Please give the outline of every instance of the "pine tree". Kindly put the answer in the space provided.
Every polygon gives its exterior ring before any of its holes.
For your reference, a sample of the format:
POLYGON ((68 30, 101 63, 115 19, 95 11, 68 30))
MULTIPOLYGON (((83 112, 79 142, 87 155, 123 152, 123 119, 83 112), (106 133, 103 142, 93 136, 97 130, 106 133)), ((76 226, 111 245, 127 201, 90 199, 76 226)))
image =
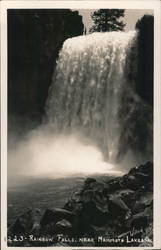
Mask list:
POLYGON ((124 14, 125 10, 123 9, 100 9, 96 11, 95 11, 91 14, 92 20, 93 18, 94 25, 91 27, 90 32, 90 33, 94 32, 98 32, 115 31, 123 31, 125 26, 125 25, 122 20, 118 20, 122 17, 124 17, 124 14))

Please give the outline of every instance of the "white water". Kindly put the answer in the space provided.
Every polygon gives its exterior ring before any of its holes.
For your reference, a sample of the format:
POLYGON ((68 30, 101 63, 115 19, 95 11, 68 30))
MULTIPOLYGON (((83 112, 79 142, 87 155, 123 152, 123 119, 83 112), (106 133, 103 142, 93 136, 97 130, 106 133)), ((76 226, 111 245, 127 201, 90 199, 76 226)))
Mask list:
POLYGON ((133 90, 133 80, 129 81, 126 76, 126 70, 131 50, 136 46, 137 33, 134 31, 128 33, 120 32, 94 33, 86 36, 82 36, 66 40, 60 53, 56 71, 50 91, 50 95, 48 98, 46 109, 47 117, 47 122, 53 127, 53 131, 57 133, 80 134, 87 137, 94 145, 98 146, 103 153, 106 159, 111 162, 115 162, 120 150, 120 139, 123 131, 124 118, 128 120, 131 115, 143 105, 133 90), (124 95, 132 99, 132 103, 122 103, 124 95), (126 113, 124 117, 120 119, 120 108, 126 113), (127 113, 125 110, 127 105, 128 108, 127 113))
POLYGON ((42 127, 28 135, 27 139, 16 145, 15 150, 9 153, 9 159, 10 175, 47 176, 54 178, 84 174, 82 175, 101 173, 118 174, 120 169, 121 162, 116 166, 119 157, 121 156, 122 164, 122 169, 134 167, 146 158, 144 154, 147 150, 150 141, 148 133, 151 129, 150 110, 143 102, 135 92, 134 88, 135 84, 134 78, 128 78, 128 73, 133 74, 130 64, 135 72, 137 54, 136 56, 134 52, 133 62, 131 62, 131 50, 137 51, 137 33, 134 31, 129 33, 119 32, 96 33, 66 40, 60 53, 56 69, 46 105, 46 115, 45 128, 42 127), (145 136, 145 148, 140 146, 145 136), (142 139, 142 131, 145 131, 145 135, 142 139))

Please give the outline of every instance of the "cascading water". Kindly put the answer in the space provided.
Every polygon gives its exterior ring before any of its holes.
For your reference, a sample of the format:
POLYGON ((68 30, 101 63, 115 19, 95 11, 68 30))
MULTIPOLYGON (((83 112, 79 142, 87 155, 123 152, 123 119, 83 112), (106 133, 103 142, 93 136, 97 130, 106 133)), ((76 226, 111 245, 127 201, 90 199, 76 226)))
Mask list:
POLYGON ((137 54, 133 52, 137 50, 137 31, 127 32, 119 32, 95 33, 89 35, 72 38, 65 41, 58 60, 56 69, 46 105, 46 109, 47 123, 50 124, 56 134, 79 134, 101 149, 105 157, 108 162, 115 162, 122 158, 129 150, 133 151, 137 151, 143 154, 149 154, 148 146, 151 142, 152 120, 150 107, 144 103, 141 99, 135 92, 135 77, 130 77, 133 73, 131 70, 135 71, 136 66, 137 54))

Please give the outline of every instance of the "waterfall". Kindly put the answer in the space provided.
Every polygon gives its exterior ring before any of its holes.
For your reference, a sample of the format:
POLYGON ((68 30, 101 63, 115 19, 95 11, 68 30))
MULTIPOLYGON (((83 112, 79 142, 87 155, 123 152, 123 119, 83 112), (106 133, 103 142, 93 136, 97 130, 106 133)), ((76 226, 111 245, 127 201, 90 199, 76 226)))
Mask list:
POLYGON ((59 57, 46 104, 46 112, 47 122, 56 134, 78 134, 98 147, 103 153, 105 158, 110 162, 114 162, 118 161, 130 151, 137 155, 150 155, 152 142, 152 111, 148 104, 144 103, 142 99, 136 94, 135 87, 136 75, 137 53, 137 31, 126 32, 116 32, 96 33, 68 39, 64 42, 63 47, 59 53, 59 57))

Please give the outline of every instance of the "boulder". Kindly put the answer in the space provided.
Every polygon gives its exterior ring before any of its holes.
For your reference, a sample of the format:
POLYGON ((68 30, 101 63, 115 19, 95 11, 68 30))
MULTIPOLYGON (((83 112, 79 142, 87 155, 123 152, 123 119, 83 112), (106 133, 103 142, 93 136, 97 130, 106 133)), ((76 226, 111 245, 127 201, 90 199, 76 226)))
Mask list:
POLYGON ((124 176, 123 177, 124 188, 130 189, 135 191, 139 189, 139 183, 137 179, 134 175, 135 174, 129 173, 131 174, 128 174, 124 176))
POLYGON ((119 195, 113 194, 115 195, 111 195, 109 201, 109 216, 111 219, 115 219, 121 216, 121 217, 125 217, 125 216, 129 209, 127 206, 122 200, 119 195))
POLYGON ((146 215, 142 214, 136 214, 138 215, 134 215, 132 219, 131 218, 130 228, 140 229, 142 228, 146 228, 148 224, 148 220, 146 215))
POLYGON ((37 228, 38 231, 40 228, 40 222, 42 215, 42 213, 40 209, 32 209, 34 210, 28 209, 28 210, 18 217, 14 223, 10 226, 9 231, 11 233, 14 235, 24 234, 29 233, 31 233, 37 228))
POLYGON ((96 192, 103 192, 105 185, 103 182, 94 182, 92 186, 93 191, 96 192))
POLYGON ((135 202, 135 192, 134 190, 126 189, 121 189, 123 190, 118 190, 116 193, 120 198, 124 203, 125 201, 125 203, 129 208, 133 208, 132 207, 135 202))
POLYGON ((142 211, 145 211, 143 210, 147 207, 152 207, 153 205, 153 193, 149 192, 140 192, 140 194, 138 198, 137 196, 137 200, 136 200, 134 205, 133 208, 134 213, 138 213, 142 211))
POLYGON ((94 195, 93 200, 96 206, 96 207, 100 212, 105 213, 109 212, 107 198, 102 194, 104 193, 99 192, 95 192, 94 195))
POLYGON ((93 200, 94 194, 93 190, 89 189, 90 190, 84 190, 84 191, 81 196, 81 202, 85 202, 83 203, 89 202, 93 200))
POLYGON ((81 189, 74 191, 71 196, 70 200, 72 201, 79 202, 81 201, 82 189, 81 189))
POLYGON ((84 189, 88 189, 92 187, 92 185, 97 181, 93 178, 87 178, 84 183, 84 189))
POLYGON ((149 178, 152 177, 153 177, 153 163, 149 161, 150 162, 148 162, 143 165, 138 166, 138 167, 133 168, 129 171, 128 175, 138 175, 138 173, 140 173, 146 177, 148 176, 149 178))
POLYGON ((54 231, 54 233, 59 234, 63 234, 68 235, 66 234, 71 234, 72 230, 72 224, 68 221, 66 219, 62 219, 64 220, 59 221, 55 224, 54 231))
POLYGON ((122 184, 120 184, 120 178, 116 178, 111 180, 108 182, 109 190, 109 192, 112 193, 116 191, 121 188, 122 188, 122 184))
POLYGON ((71 212, 67 210, 59 208, 56 208, 52 210, 47 209, 44 214, 42 218, 40 223, 42 227, 48 224, 55 223, 56 223, 61 220, 64 219, 71 221, 73 220, 74 214, 71 212))
MULTIPOLYGON (((152 230, 153 214, 153 193, 151 189, 152 181, 150 175, 147 170, 151 171, 152 163, 147 163, 144 165, 133 169, 127 174, 121 177, 105 182, 99 182, 92 178, 87 178, 84 186, 80 189, 73 192, 68 202, 65 204, 64 209, 56 208, 51 210, 47 208, 42 217, 42 213, 39 209, 30 210, 19 216, 13 225, 8 229, 8 234, 22 235, 25 234, 42 235, 48 237, 52 236, 57 237, 57 234, 60 234, 76 238, 83 237, 90 237, 94 238, 100 235, 104 237, 116 237, 134 229, 138 229, 139 233, 138 237, 141 238, 147 233, 152 240, 152 230)), ((103 242, 101 243, 96 241, 89 243, 89 246, 116 246, 115 243, 103 242)), ((87 246, 88 242, 68 242, 66 246, 87 246)), ((121 243, 118 243, 117 246, 125 246, 121 243)), ((139 246, 138 242, 135 246, 139 246)), ((57 238, 54 242, 57 243, 57 238)))
POLYGON ((130 228, 141 229, 141 228, 143 229, 147 228, 147 227, 149 223, 151 217, 152 219, 152 208, 148 207, 150 208, 145 208, 144 211, 141 212, 134 215, 133 216, 130 220, 129 222, 129 226, 130 228))

